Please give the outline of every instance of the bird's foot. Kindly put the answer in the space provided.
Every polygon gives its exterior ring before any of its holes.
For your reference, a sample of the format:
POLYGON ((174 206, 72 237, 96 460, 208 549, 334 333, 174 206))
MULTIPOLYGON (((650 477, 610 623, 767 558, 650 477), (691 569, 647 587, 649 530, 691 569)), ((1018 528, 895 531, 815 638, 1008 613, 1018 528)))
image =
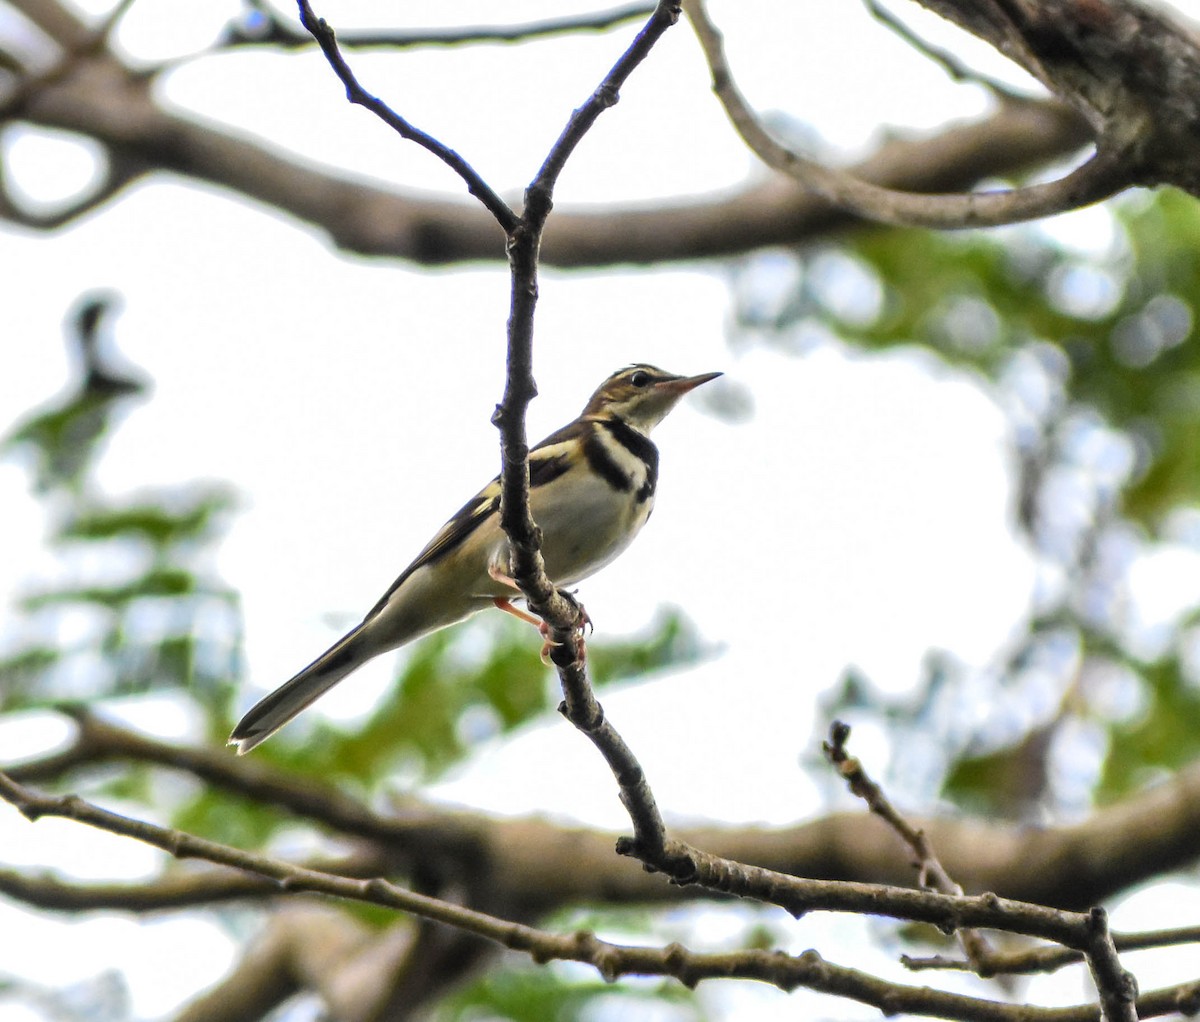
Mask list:
MULTIPOLYGON (((594 630, 592 622, 583 605, 572 592, 560 589, 558 593, 573 606, 577 613, 576 627, 579 659, 585 663, 587 655, 586 645, 584 637, 585 629, 590 632, 594 630)), ((550 651, 557 645, 551 638, 551 628, 544 620, 539 627, 544 639, 544 643, 541 654, 542 662, 549 662, 550 651)))
MULTIPOLYGON (((537 627, 544 640, 540 655, 543 662, 550 663, 550 653, 558 644, 551 638, 552 628, 548 623, 536 616, 514 606, 510 598, 497 596, 492 598, 493 604, 500 610, 537 627)), ((594 630, 591 620, 582 604, 573 594, 563 590, 558 591, 577 611, 577 638, 580 661, 586 660, 586 646, 584 640, 584 630, 594 630)), ((489 569, 489 574, 498 581, 507 581, 489 569)))
MULTIPOLYGON (((563 644, 554 641, 551 637, 551 627, 543 622, 541 630, 544 640, 540 655, 542 662, 548 665, 553 663, 550 655, 553 649, 563 644)), ((580 627, 577 637, 578 656, 581 663, 586 662, 587 656, 587 650, 582 627, 580 627)))

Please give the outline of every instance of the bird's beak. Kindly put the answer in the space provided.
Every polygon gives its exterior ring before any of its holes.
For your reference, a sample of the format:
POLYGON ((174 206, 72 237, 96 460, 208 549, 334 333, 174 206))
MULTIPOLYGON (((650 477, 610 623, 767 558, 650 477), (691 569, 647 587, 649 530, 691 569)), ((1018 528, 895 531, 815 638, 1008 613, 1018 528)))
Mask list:
POLYGON ((723 375, 723 372, 711 372, 690 377, 682 377, 659 384, 660 389, 672 394, 681 395, 688 393, 703 384, 723 375))

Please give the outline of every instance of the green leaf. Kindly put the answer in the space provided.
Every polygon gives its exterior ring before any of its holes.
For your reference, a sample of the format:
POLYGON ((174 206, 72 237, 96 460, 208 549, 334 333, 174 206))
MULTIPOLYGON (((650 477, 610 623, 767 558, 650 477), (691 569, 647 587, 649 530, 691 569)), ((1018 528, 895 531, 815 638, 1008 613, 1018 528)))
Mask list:
POLYGON ((1146 705, 1136 720, 1114 726, 1110 732, 1110 746, 1097 794, 1102 801, 1112 801, 1192 762, 1200 755, 1200 691, 1193 680, 1186 677, 1177 658, 1169 657, 1152 664, 1141 665, 1137 672, 1145 687, 1147 698, 1146 705))
POLYGON ((117 538, 142 537, 154 547, 161 548, 178 542, 203 540, 211 537, 218 517, 232 508, 235 503, 232 493, 223 487, 189 487, 184 493, 165 491, 124 506, 85 506, 75 513, 57 533, 57 539, 94 541, 117 538))
POLYGON ((442 1000, 432 1015, 434 1022, 456 1022, 460 1020, 494 1019, 512 1022, 569 1022, 589 1015, 598 1000, 612 1001, 614 1017, 636 1017, 639 1004, 655 1006, 655 1018, 663 1017, 664 1007, 671 1006, 670 1018, 676 1022, 701 1022, 706 1016, 696 995, 675 981, 663 980, 624 983, 618 988, 599 979, 578 979, 559 968, 533 968, 525 964, 492 971, 465 989, 442 1000))

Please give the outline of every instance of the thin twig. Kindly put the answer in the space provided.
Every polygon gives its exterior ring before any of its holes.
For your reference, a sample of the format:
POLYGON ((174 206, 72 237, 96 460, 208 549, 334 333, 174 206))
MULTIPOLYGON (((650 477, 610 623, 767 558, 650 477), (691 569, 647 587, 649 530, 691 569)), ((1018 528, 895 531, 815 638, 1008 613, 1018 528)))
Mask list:
MULTIPOLYGON (((988 964, 993 974, 1005 973, 1013 975, 1054 972, 1063 967, 1085 961, 1082 952, 1056 945, 1042 945, 1013 951, 995 951, 988 964)), ((1200 925, 1150 931, 1113 933, 1112 940, 1117 952, 1125 952, 1181 945, 1200 942, 1200 925)), ((904 955, 900 959, 906 967, 915 971, 930 970, 971 971, 970 962, 938 956, 921 957, 904 955)))
MULTIPOLYGON (((923 831, 913 828, 893 806, 877 783, 868 776, 858 760, 847 753, 846 745, 851 728, 836 720, 830 728, 830 738, 823 746, 825 754, 849 785, 853 793, 864 800, 872 812, 886 821, 903 839, 917 856, 922 887, 960 896, 963 890, 947 873, 936 856, 931 843, 923 831)), ((1136 1022, 1135 1004, 1137 987, 1134 977, 1120 965, 1116 948, 1107 925, 1107 913, 1097 906, 1086 915, 1084 946, 1063 942, 1080 950, 1086 959, 1099 992, 1102 1018, 1107 1022, 1136 1022)), ((992 975, 991 960, 994 953, 989 943, 971 927, 961 927, 959 934, 973 970, 982 975, 992 975)))
POLYGON ((1026 103, 1039 101, 1033 97, 1020 94, 1000 81, 969 67, 948 50, 934 46, 911 29, 900 19, 876 0, 863 0, 865 6, 872 16, 916 51, 941 67, 957 83, 977 83, 992 92, 1000 101, 1008 103, 1026 103))
POLYGON ((1100 907, 1094 907, 1089 914, 1091 939, 1085 952, 1090 971, 1100 996, 1102 1018, 1107 1022, 1137 1022, 1137 983, 1132 973, 1122 967, 1108 927, 1106 911, 1100 907))
MULTIPOLYGON (((207 907, 230 901, 253 901, 279 897, 285 893, 277 883, 253 873, 217 866, 201 870, 179 870, 145 881, 102 883, 70 881, 43 873, 33 875, 14 869, 0 869, 0 894, 43 910, 71 913, 106 911, 152 914, 188 908, 207 907)), ((334 861, 326 860, 309 864, 306 868, 345 877, 368 878, 379 875, 389 869, 386 857, 374 854, 363 854, 334 861)))
MULTIPOLYGON (((349 49, 384 48, 396 50, 431 47, 448 47, 479 44, 522 42, 548 36, 584 32, 601 32, 650 15, 654 9, 654 3, 638 2, 600 12, 501 26, 472 26, 422 31, 345 30, 338 34, 341 45, 349 49)), ((215 48, 224 49, 251 46, 273 46, 285 49, 296 49, 311 46, 314 41, 311 35, 297 30, 267 4, 253 3, 259 20, 251 29, 245 19, 228 27, 225 34, 215 48)))
MULTIPOLYGON (((587 679, 577 633, 582 617, 578 602, 558 592, 547 577, 540 551, 540 532, 529 511, 528 445, 524 417, 536 390, 532 372, 532 333, 538 289, 537 270, 542 234, 552 207, 553 190, 565 163, 601 113, 616 103, 622 86, 667 29, 679 20, 679 2, 659 2, 646 25, 583 105, 575 110, 526 191, 524 211, 519 217, 459 154, 408 122, 381 100, 365 92, 342 56, 333 30, 314 14, 308 0, 299 0, 302 23, 316 40, 347 91, 350 101, 368 108, 406 139, 412 140, 447 163, 497 219, 506 232, 512 284, 505 393, 492 420, 501 432, 502 472, 501 524, 513 550, 510 570, 532 610, 548 623, 556 646, 552 656, 563 683, 567 716, 598 746, 615 775, 634 827, 634 847, 645 850, 646 859, 666 864, 664 825, 641 767, 630 749, 606 720, 587 679)), ((690 872, 688 865, 673 869, 673 874, 690 872)))
POLYGON ((946 229, 993 226, 1041 218, 1090 205, 1138 183, 1136 163, 1124 149, 1099 139, 1095 153, 1085 162, 1057 181, 992 192, 929 195, 891 190, 812 161, 777 141, 768 131, 738 89, 725 56, 722 35, 708 16, 702 0, 684 0, 684 5, 709 64, 715 92, 740 137, 764 163, 819 194, 824 200, 863 218, 894 225, 946 229))
MULTIPOLYGON (((922 888, 952 895, 963 895, 963 889, 948 873, 936 855, 931 841, 924 831, 914 827, 896 810, 879 785, 871 779, 858 759, 849 755, 846 745, 850 735, 850 726, 836 720, 831 726, 829 740, 823 743, 823 752, 856 796, 864 800, 872 813, 880 817, 905 841, 916 857, 919 884, 922 888)), ((995 951, 984 936, 976 930, 964 928, 956 933, 973 970, 982 976, 992 975, 988 964, 995 951)))
POLYGON ((384 843, 391 852, 420 856, 431 854, 475 862, 480 854, 480 843, 475 826, 458 822, 450 811, 378 812, 332 785, 307 777, 300 778, 260 761, 228 755, 225 750, 163 742, 103 719, 82 705, 65 705, 60 709, 76 723, 76 736, 69 746, 58 752, 6 768, 10 778, 21 783, 39 783, 58 778, 80 766, 122 760, 154 764, 186 772, 212 786, 315 821, 342 834, 384 843))
POLYGON ((345 87, 348 101, 371 111, 405 139, 414 142, 444 162, 464 181, 470 194, 477 198, 494 217, 506 233, 512 233, 519 221, 517 214, 486 182, 462 156, 427 133, 417 128, 398 114, 386 103, 363 88, 341 54, 335 32, 325 20, 315 15, 308 0, 298 0, 302 23, 320 46, 327 60, 345 87))

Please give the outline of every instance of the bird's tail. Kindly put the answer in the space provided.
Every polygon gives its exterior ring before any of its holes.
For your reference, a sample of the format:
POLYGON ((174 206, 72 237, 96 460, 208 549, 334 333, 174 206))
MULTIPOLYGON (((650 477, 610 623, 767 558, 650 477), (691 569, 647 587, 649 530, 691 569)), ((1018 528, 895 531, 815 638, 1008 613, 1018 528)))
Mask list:
POLYGON ((267 739, 338 682, 361 665, 375 653, 363 650, 365 636, 360 624, 318 658, 260 701, 246 713, 230 735, 229 744, 237 746, 238 755, 245 754, 267 739))

